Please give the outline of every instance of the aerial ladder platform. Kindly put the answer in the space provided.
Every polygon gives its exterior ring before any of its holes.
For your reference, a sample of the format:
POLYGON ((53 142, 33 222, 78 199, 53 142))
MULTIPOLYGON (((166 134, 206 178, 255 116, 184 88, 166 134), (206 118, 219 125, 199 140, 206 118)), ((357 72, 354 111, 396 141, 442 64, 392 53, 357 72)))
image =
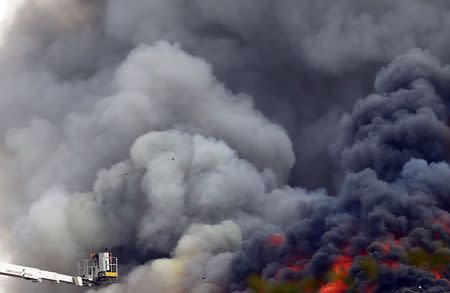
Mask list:
POLYGON ((72 276, 35 268, 0 262, 0 275, 1 275, 23 279, 41 283, 46 281, 58 284, 67 284, 79 287, 87 286, 91 287, 92 286, 96 287, 103 286, 116 282, 119 275, 118 270, 118 263, 117 258, 112 256, 108 250, 103 251, 105 252, 91 254, 91 258, 78 261, 78 276, 72 276))

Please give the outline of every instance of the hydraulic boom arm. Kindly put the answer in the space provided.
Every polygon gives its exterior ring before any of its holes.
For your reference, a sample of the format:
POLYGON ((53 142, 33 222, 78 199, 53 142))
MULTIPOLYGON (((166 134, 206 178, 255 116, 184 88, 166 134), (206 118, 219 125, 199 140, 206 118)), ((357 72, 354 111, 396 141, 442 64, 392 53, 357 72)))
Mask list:
POLYGON ((118 261, 117 257, 113 257, 111 253, 107 248, 104 252, 90 254, 92 258, 88 259, 79 260, 78 265, 78 276, 73 276, 65 275, 54 272, 46 271, 34 268, 0 262, 0 275, 2 275, 24 279, 42 283, 43 281, 47 281, 59 284, 64 283, 80 287, 85 286, 91 286, 98 287, 112 284, 117 281, 119 275, 118 266, 118 261))
POLYGON ((83 281, 82 277, 65 275, 54 272, 46 271, 35 268, 26 267, 22 266, 5 263, 0 262, 0 275, 4 275, 23 279, 30 280, 36 282, 50 281, 58 284, 62 283, 71 284, 77 286, 83 286, 83 281))

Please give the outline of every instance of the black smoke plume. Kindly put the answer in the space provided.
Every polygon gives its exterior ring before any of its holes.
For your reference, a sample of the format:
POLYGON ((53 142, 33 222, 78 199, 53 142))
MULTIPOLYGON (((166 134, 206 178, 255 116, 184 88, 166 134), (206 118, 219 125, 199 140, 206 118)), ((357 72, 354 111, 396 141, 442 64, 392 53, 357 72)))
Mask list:
MULTIPOLYGON (((296 216, 285 230, 285 241, 268 254, 261 250, 267 249, 267 235, 255 234, 242 247, 233 260, 234 283, 231 290, 243 290, 251 274, 262 273, 264 277, 298 281, 310 277, 321 280, 326 272, 343 256, 350 258, 348 270, 353 279, 345 289, 361 292, 368 290, 365 286, 371 282, 377 292, 391 292, 405 288, 421 286, 427 292, 447 292, 450 288, 449 282, 440 278, 448 273, 449 208, 448 201, 450 194, 446 183, 450 175, 450 169, 447 162, 449 137, 448 114, 450 67, 441 65, 439 61, 426 52, 416 49, 396 58, 378 74, 375 83, 376 92, 357 101, 351 113, 342 117, 342 140, 335 146, 344 167, 348 172, 338 195, 314 202, 298 203, 298 211, 296 216), (363 265, 368 259, 376 263, 377 281, 369 279, 363 265), (433 256, 443 260, 442 266, 426 262, 433 256), (423 253, 424 260, 415 261, 414 255, 423 253)), ((344 292, 337 290, 328 292, 344 292)))

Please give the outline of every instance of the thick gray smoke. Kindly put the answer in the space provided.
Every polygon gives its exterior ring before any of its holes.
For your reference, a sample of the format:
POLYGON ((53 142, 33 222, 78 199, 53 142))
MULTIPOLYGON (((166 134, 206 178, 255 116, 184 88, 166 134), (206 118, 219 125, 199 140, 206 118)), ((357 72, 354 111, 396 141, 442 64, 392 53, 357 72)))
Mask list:
MULTIPOLYGON (((296 235, 307 234, 302 244, 313 250, 321 246, 314 244, 331 225, 348 217, 331 207, 338 202, 353 204, 352 184, 366 180, 390 189, 433 191, 436 200, 448 207, 445 187, 437 177, 448 174, 445 158, 448 149, 447 104, 441 100, 449 95, 449 69, 440 64, 450 62, 450 4, 446 1, 405 1, 246 0, 242 1, 122 0, 25 0, 0 49, 0 209, 1 257, 8 261, 71 274, 77 259, 108 246, 120 253, 125 283, 105 288, 100 292, 226 292, 232 282, 235 290, 244 290, 247 261, 257 265, 249 271, 259 273, 273 257, 270 252, 249 255, 245 249, 261 242, 267 233, 290 231, 296 235), (357 102, 351 114, 345 114, 356 100, 373 91, 375 74, 396 56, 408 52, 380 72, 375 82, 376 93, 357 102), (337 216, 325 225, 320 222, 325 211, 337 216), (239 264, 235 255, 246 255, 239 264), (342 199, 328 196, 326 190, 342 199), (308 234, 311 226, 320 228, 308 234)), ((0 280, 1 292, 69 292, 70 288, 0 280)), ((401 230, 403 225, 392 219, 392 225, 401 230)), ((371 219, 386 219, 376 212, 371 219)), ((381 231, 385 222, 376 224, 381 231)))

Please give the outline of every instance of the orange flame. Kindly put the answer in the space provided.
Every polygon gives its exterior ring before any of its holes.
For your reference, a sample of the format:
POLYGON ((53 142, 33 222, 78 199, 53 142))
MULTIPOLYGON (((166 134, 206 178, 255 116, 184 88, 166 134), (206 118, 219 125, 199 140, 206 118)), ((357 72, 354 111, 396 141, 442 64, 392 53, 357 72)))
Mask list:
POLYGON ((349 289, 349 286, 342 280, 337 280, 337 281, 329 283, 321 287, 321 288, 319 291, 319 293, 342 293, 349 289))
POLYGON ((333 266, 333 271, 337 274, 348 274, 348 272, 350 269, 352 265, 353 261, 352 257, 343 255, 337 258, 333 266))
POLYGON ((344 255, 338 257, 332 267, 332 271, 334 275, 332 278, 334 280, 330 282, 321 287, 318 293, 339 293, 344 292, 349 289, 349 285, 344 281, 349 275, 349 271, 352 265, 353 261, 351 256, 344 255))

